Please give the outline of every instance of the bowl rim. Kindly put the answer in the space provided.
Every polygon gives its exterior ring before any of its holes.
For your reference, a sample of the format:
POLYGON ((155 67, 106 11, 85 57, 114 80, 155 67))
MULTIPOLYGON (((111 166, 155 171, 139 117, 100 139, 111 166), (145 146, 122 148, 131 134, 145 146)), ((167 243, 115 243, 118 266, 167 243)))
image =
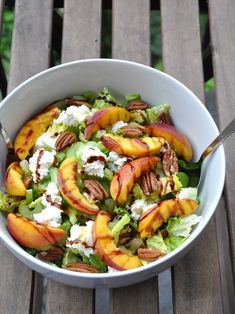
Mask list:
MULTIPOLYGON (((68 270, 60 268, 57 268, 38 259, 28 253, 12 238, 13 242, 10 244, 6 234, 0 234, 0 239, 12 252, 14 251, 32 264, 37 264, 35 265, 48 271, 43 274, 45 275, 50 272, 55 272, 61 275, 65 275, 69 277, 78 278, 100 279, 106 279, 127 276, 153 269, 158 266, 160 266, 165 263, 172 264, 173 259, 181 252, 183 253, 188 246, 196 241, 205 229, 214 214, 222 194, 225 178, 225 154, 223 145, 220 146, 215 154, 220 154, 221 164, 221 168, 220 170, 222 179, 218 182, 220 194, 219 192, 214 198, 211 207, 215 209, 210 211, 206 218, 201 220, 187 239, 176 249, 160 259, 151 263, 138 268, 122 271, 106 273, 98 273, 94 274, 90 273, 84 273, 72 272, 68 270)), ((119 63, 130 65, 145 70, 152 72, 158 72, 158 75, 163 77, 171 81, 189 94, 202 108, 208 119, 213 125, 219 135, 219 131, 211 115, 198 97, 187 87, 182 83, 170 75, 166 73, 146 65, 131 61, 119 59, 99 58, 93 58, 91 59, 77 60, 61 64, 44 70, 32 76, 20 84, 15 88, 4 98, 0 104, 0 110, 4 105, 13 95, 18 93, 21 89, 25 87, 33 81, 35 81, 48 74, 48 73, 60 71, 61 69, 81 64, 104 63, 108 63, 112 64, 119 63)))

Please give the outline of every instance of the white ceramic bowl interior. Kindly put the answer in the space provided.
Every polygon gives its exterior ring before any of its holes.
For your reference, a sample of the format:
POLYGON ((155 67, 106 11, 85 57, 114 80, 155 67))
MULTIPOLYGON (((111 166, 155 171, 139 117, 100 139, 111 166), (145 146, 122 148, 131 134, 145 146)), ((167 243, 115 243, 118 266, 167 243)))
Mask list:
MULTIPOLYGON (((99 91, 105 86, 112 89, 121 95, 133 93, 140 93, 143 99, 153 105, 164 103, 169 103, 171 107, 171 113, 175 126, 187 134, 193 146, 194 154, 197 158, 203 150, 218 134, 218 130, 212 118, 204 106, 196 96, 182 84, 170 76, 149 67, 128 61, 104 59, 92 59, 68 63, 44 71, 32 77, 20 85, 3 100, 0 106, 0 113, 1 121, 13 140, 19 128, 28 118, 48 104, 55 100, 69 96, 77 95, 87 90, 99 91)), ((212 156, 208 157, 206 168, 200 190, 201 205, 198 211, 203 217, 202 221, 196 226, 191 235, 179 248, 161 259, 146 266, 137 269, 121 272, 106 274, 87 274, 77 273, 53 267, 33 257, 24 251, 14 240, 8 232, 6 228, 4 215, 0 215, 0 239, 16 257, 28 266, 46 276, 69 285, 90 288, 104 285, 110 287, 115 287, 128 285, 145 280, 153 276, 172 265, 190 249, 195 241, 205 228, 214 213, 223 189, 225 173, 225 159, 223 147, 220 147, 212 156)), ((0 139, 1 150, 0 157, 1 166, 0 187, 3 188, 3 173, 5 157, 4 142, 0 139)))

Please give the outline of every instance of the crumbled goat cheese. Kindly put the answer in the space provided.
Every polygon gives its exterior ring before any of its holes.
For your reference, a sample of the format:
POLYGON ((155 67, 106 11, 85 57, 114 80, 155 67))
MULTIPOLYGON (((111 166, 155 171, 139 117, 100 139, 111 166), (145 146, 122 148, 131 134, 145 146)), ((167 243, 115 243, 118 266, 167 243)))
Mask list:
POLYGON ((62 210, 54 206, 49 205, 39 213, 33 215, 35 220, 40 223, 48 225, 52 227, 59 227, 61 224, 61 216, 62 210))
POLYGON ((104 177, 104 166, 105 166, 103 161, 98 160, 91 163, 88 163, 84 164, 83 169, 88 175, 102 177, 100 178, 104 177))
POLYGON ((76 126, 80 123, 85 121, 88 117, 90 113, 90 111, 88 107, 84 105, 78 107, 76 106, 71 106, 69 107, 65 110, 61 112, 59 116, 54 122, 58 124, 62 123, 69 126, 76 126))
POLYGON ((182 188, 180 192, 178 193, 177 198, 180 199, 191 199, 196 201, 197 199, 197 188, 194 188, 190 187, 188 188, 182 188))
POLYGON ((46 190, 42 197, 42 201, 40 202, 46 207, 55 204, 61 205, 62 203, 62 197, 58 194, 60 194, 59 190, 57 186, 54 182, 50 182, 48 185, 46 190))
POLYGON ((95 252, 93 250, 91 247, 87 247, 84 245, 93 246, 94 242, 93 241, 92 231, 94 223, 92 220, 90 220, 86 222, 86 226, 82 226, 78 224, 72 226, 70 230, 70 236, 67 241, 76 241, 73 243, 67 243, 66 246, 68 247, 75 248, 82 252, 88 257, 95 252))
POLYGON ((110 152, 107 159, 109 163, 109 168, 113 171, 119 171, 122 166, 127 162, 127 158, 123 156, 118 154, 118 153, 111 151, 113 152, 110 152))
POLYGON ((92 175, 102 177, 104 177, 104 168, 105 164, 104 163, 107 159, 106 155, 102 153, 98 147, 94 146, 88 146, 90 145, 86 146, 82 154, 81 158, 83 161, 84 162, 83 169, 88 175, 92 175), (88 162, 90 157, 101 157, 105 160, 95 160, 92 162, 88 162))
POLYGON ((130 207, 131 215, 136 221, 139 220, 143 212, 145 211, 153 205, 150 205, 150 206, 146 203, 147 202, 141 199, 136 199, 138 200, 135 200, 133 204, 130 207))
POLYGON ((78 224, 73 225, 70 230, 70 236, 68 239, 69 241, 80 240, 80 241, 85 243, 90 246, 93 246, 94 242, 93 241, 92 231, 93 232, 94 221, 90 220, 88 221, 87 221, 85 226, 82 226, 78 224))
POLYGON ((41 180, 48 174, 49 170, 49 169, 53 164, 55 160, 55 156, 56 152, 55 151, 51 151, 51 152, 41 149, 38 149, 34 154, 29 160, 29 168, 32 173, 33 179, 34 182, 39 183, 37 182, 41 180))
POLYGON ((101 152, 101 150, 96 146, 87 145, 84 150, 82 154, 81 158, 85 164, 89 158, 92 157, 102 157, 106 160, 107 158, 105 154, 101 152))
POLYGON ((112 133, 116 133, 119 129, 127 125, 129 125, 123 121, 119 120, 121 121, 117 121, 112 127, 112 133))
POLYGON ((36 142, 35 147, 36 150, 40 148, 55 149, 55 144, 58 137, 59 136, 52 136, 47 132, 45 132, 38 138, 36 142))

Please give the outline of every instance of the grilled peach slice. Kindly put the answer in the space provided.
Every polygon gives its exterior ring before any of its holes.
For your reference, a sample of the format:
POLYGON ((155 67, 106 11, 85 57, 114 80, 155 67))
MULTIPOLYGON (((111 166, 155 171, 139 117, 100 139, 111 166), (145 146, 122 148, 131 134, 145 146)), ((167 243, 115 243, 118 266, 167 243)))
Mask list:
POLYGON ((145 173, 155 168, 160 159, 159 157, 144 157, 137 159, 126 164, 115 174, 112 180, 110 188, 110 193, 112 197, 116 202, 120 203, 124 203, 127 199, 130 192, 137 179, 145 173))
POLYGON ((162 138, 153 137, 135 138, 129 139, 131 138, 124 138, 121 136, 117 136, 110 134, 106 134, 106 135, 102 137, 102 141, 103 145, 107 147, 110 151, 114 151, 119 154, 126 156, 135 158, 154 155, 159 154, 162 147, 166 144, 166 140, 162 138))
POLYGON ((18 162, 12 162, 8 167, 6 171, 5 178, 5 186, 6 192, 12 195, 17 196, 25 196, 26 194, 26 189, 22 179, 23 172, 18 162))
POLYGON ((85 132, 85 137, 88 141, 92 135, 94 133, 99 130, 103 128, 105 128, 109 125, 112 125, 118 121, 122 121, 127 122, 130 120, 130 114, 126 109, 118 107, 109 107, 102 109, 95 112, 90 118, 87 122, 85 132))
POLYGON ((55 118, 57 118, 60 112, 60 109, 56 107, 49 107, 49 108, 35 116, 35 117, 26 122, 20 130, 15 140, 14 147, 16 153, 19 158, 19 159, 23 160, 28 155, 30 150, 35 144, 38 138, 39 137, 44 133, 47 128, 55 118))
POLYGON ((186 161, 190 161, 192 158, 193 153, 191 144, 189 140, 181 131, 177 130, 174 126, 168 124, 162 123, 158 123, 160 124, 150 124, 149 126, 145 126, 145 132, 151 136, 159 136, 166 139, 170 146, 176 151, 178 155, 182 156, 186 161))
POLYGON ((58 228, 54 228, 49 226, 40 224, 34 221, 32 221, 18 214, 10 213, 7 218, 7 227, 10 233, 15 240, 21 245, 28 248, 34 248, 40 250, 44 250, 49 248, 56 243, 62 240, 66 236, 66 232, 62 229, 58 228))
POLYGON ((166 222, 171 217, 178 216, 187 215, 191 214, 195 212, 199 205, 197 202, 191 199, 169 199, 171 200, 166 200, 158 203, 152 207, 142 214, 138 227, 138 231, 141 238, 151 237, 161 225, 166 222))
POLYGON ((115 269, 120 270, 126 270, 136 268, 142 266, 142 264, 138 256, 131 256, 117 248, 110 230, 108 227, 108 223, 110 222, 111 218, 110 214, 105 211, 100 211, 96 218, 93 231, 94 235, 96 253, 103 259, 106 264, 115 269))
POLYGON ((58 183, 60 191, 63 196, 70 205, 75 208, 83 212, 88 214, 97 215, 99 208, 97 205, 93 204, 86 199, 80 192, 76 183, 77 179, 78 171, 77 173, 78 163, 75 159, 71 158, 66 158, 62 163, 58 171, 58 183))

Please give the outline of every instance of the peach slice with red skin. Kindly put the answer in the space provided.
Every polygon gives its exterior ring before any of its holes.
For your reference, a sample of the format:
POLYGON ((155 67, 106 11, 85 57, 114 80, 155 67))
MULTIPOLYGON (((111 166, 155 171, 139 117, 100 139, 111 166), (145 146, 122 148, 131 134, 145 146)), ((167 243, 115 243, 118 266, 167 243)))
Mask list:
POLYGON ((141 238, 144 238, 152 236, 162 224, 166 222, 170 217, 186 215, 189 215, 195 212, 199 205, 197 202, 191 199, 169 199, 171 200, 166 200, 158 203, 154 205, 145 212, 141 216, 138 226, 138 231, 141 238))
POLYGON ((124 165, 114 176, 111 182, 110 193, 113 199, 120 204, 126 202, 128 197, 129 193, 133 187, 138 178, 147 172, 153 170, 156 166, 159 161, 160 163, 160 157, 143 157, 132 161, 124 165))
POLYGON ((5 177, 5 181, 4 183, 6 192, 12 195, 17 196, 25 196, 26 194, 26 188, 22 180, 23 172, 18 162, 12 162, 8 167, 6 171, 5 177))
POLYGON ((124 252, 119 249, 114 242, 114 240, 110 230, 108 227, 108 223, 109 223, 111 219, 111 215, 105 211, 100 211, 96 218, 94 226, 93 233, 95 244, 95 248, 96 252, 104 261, 108 265, 113 268, 117 270, 126 270, 136 268, 142 266, 142 264, 138 256, 131 256, 124 252))
POLYGON ((78 210, 88 214, 95 215, 99 212, 99 207, 96 205, 90 202, 83 196, 79 190, 76 182, 78 174, 78 161, 73 158, 66 158, 62 163, 59 168, 58 173, 58 184, 61 194, 70 205, 78 210))
POLYGON ((35 144, 38 138, 43 134, 54 119, 57 118, 60 112, 60 109, 56 107, 50 107, 45 110, 41 112, 33 118, 29 120, 23 125, 18 134, 16 137, 14 144, 14 148, 15 152, 19 158, 21 160, 25 159, 27 155, 28 155, 30 150, 35 144))
POLYGON ((45 250, 49 248, 56 243, 64 239, 67 234, 63 229, 59 228, 54 228, 47 225, 43 225, 36 222, 28 219, 18 214, 10 213, 7 218, 7 227, 10 233, 15 240, 21 245, 28 248, 34 248, 40 250, 45 250))
POLYGON ((107 147, 110 151, 114 151, 119 154, 126 156, 135 158, 147 156, 158 155, 160 152, 162 147, 166 144, 166 140, 162 138, 153 137, 133 138, 125 138, 121 136, 117 136, 110 134, 106 134, 106 135, 102 137, 102 141, 103 145, 107 147))
POLYGON ((93 134, 99 130, 102 129, 106 128, 108 125, 112 125, 118 121, 122 121, 127 122, 130 120, 130 114, 126 109, 119 107, 108 107, 103 109, 102 109, 95 112, 86 123, 85 133, 85 137, 88 141, 92 135, 93 134))
POLYGON ((145 131, 148 135, 153 136, 159 136, 166 139, 169 144, 176 153, 184 158, 184 160, 189 161, 191 160, 193 155, 192 148, 191 144, 187 136, 173 126, 165 123, 159 123, 157 124, 151 124, 147 126, 145 126, 145 131))

